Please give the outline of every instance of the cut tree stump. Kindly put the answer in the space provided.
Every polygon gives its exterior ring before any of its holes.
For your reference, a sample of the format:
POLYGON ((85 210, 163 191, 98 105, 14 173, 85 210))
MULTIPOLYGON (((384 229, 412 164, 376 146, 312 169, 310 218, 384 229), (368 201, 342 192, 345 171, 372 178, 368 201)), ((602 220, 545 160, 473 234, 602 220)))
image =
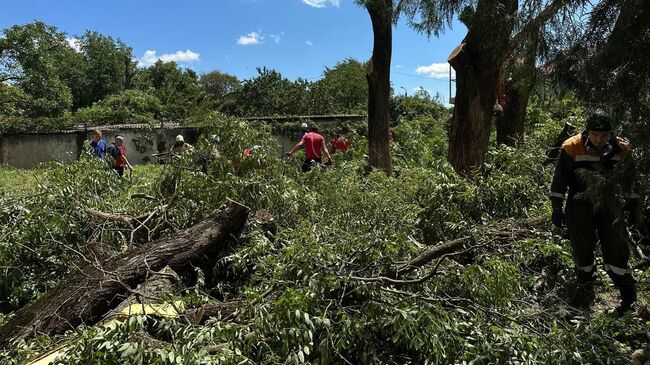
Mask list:
POLYGON ((37 300, 17 311, 11 320, 0 328, 0 348, 7 348, 12 339, 21 339, 34 335, 43 334, 48 335, 59 334, 83 324, 92 325, 101 320, 103 316, 128 296, 155 271, 159 271, 168 265, 173 271, 181 272, 194 265, 217 256, 218 252, 227 248, 229 242, 241 233, 250 210, 238 204, 233 204, 216 216, 208 218, 191 227, 164 238, 149 243, 121 255, 100 260, 84 260, 73 268, 64 280, 37 300))

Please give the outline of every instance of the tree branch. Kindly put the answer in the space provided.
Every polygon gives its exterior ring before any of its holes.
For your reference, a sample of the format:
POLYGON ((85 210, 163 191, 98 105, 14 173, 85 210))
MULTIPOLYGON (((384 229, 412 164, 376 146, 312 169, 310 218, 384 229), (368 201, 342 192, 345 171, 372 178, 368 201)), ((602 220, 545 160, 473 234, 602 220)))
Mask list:
POLYGON ((522 43, 527 37, 530 33, 537 30, 559 11, 563 7, 568 4, 574 0, 554 0, 551 4, 546 7, 539 15, 531 20, 525 24, 522 28, 512 39, 510 48, 510 52, 522 43))

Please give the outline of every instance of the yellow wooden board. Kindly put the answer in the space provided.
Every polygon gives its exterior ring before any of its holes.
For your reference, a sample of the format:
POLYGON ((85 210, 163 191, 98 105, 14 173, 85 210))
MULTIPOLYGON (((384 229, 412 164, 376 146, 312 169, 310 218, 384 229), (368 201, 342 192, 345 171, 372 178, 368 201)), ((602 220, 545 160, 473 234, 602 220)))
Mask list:
MULTIPOLYGON (((121 311, 121 314, 125 317, 133 315, 143 315, 141 314, 152 315, 168 318, 177 318, 180 313, 184 311, 184 303, 180 301, 176 301, 173 303, 151 304, 142 304, 138 303, 132 304, 121 311)), ((27 363, 24 365, 48 365, 53 364, 56 359, 65 356, 72 346, 74 344, 70 341, 66 341, 54 349, 41 355, 27 363)), ((102 324, 104 326, 110 328, 114 328, 125 319, 123 318, 116 318, 102 324)))

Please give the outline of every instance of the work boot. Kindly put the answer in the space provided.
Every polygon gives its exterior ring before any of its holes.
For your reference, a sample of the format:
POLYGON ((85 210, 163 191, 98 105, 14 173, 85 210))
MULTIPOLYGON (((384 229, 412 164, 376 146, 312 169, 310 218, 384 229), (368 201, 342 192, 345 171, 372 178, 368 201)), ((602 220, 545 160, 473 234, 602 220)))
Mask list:
POLYGON ((634 309, 636 303, 637 297, 637 293, 636 286, 634 281, 628 281, 620 284, 619 288, 621 300, 620 306, 616 307, 616 312, 619 316, 623 316, 627 312, 634 309))
POLYGON ((575 293, 575 295, 572 301, 572 305, 573 307, 585 310, 589 308, 595 299, 594 282, 585 282, 587 283, 578 284, 575 293))

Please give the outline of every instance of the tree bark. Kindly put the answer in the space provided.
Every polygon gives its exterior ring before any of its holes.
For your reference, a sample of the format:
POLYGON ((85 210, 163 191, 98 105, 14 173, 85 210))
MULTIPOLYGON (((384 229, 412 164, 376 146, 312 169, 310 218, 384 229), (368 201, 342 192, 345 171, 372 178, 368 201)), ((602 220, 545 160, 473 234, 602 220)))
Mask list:
POLYGON ((168 266, 174 271, 181 272, 194 265, 199 265, 215 257, 218 252, 226 248, 232 237, 238 235, 244 226, 249 210, 242 206, 233 204, 215 217, 208 218, 189 228, 176 233, 172 236, 164 238, 118 256, 101 260, 86 259, 72 270, 64 281, 32 303, 18 310, 12 319, 0 328, 0 348, 6 348, 12 338, 23 338, 37 334, 58 334, 83 324, 92 325, 100 320, 104 314, 115 307, 152 273, 168 266))
POLYGON ((388 174, 392 172, 392 164, 390 155, 389 132, 390 71, 392 52, 392 35, 393 13, 392 0, 377 0, 366 3, 366 7, 371 19, 373 30, 374 40, 372 57, 369 63, 366 75, 369 88, 368 111, 368 131, 369 165, 382 170, 388 174))
POLYGON ((180 278, 175 271, 168 267, 164 267, 160 272, 155 272, 141 284, 137 286, 132 294, 116 307, 104 315, 102 322, 108 321, 115 318, 120 318, 125 316, 122 312, 127 308, 135 304, 147 304, 156 303, 163 295, 172 295, 182 288, 182 283, 180 278))
POLYGON ((510 50, 510 38, 518 5, 518 0, 479 0, 474 20, 464 40, 464 45, 460 51, 450 57, 449 62, 456 71, 457 89, 452 122, 450 131, 448 159, 456 171, 462 175, 469 176, 473 170, 481 166, 487 152, 499 69, 505 60, 510 50))
POLYGON ((509 78, 505 85, 506 85, 505 105, 503 115, 497 118, 497 143, 515 147, 524 142, 524 133, 526 113, 527 106, 530 94, 534 86, 536 78, 536 71, 535 64, 537 52, 537 35, 531 35, 531 38, 524 45, 520 56, 516 56, 510 65, 509 78))

